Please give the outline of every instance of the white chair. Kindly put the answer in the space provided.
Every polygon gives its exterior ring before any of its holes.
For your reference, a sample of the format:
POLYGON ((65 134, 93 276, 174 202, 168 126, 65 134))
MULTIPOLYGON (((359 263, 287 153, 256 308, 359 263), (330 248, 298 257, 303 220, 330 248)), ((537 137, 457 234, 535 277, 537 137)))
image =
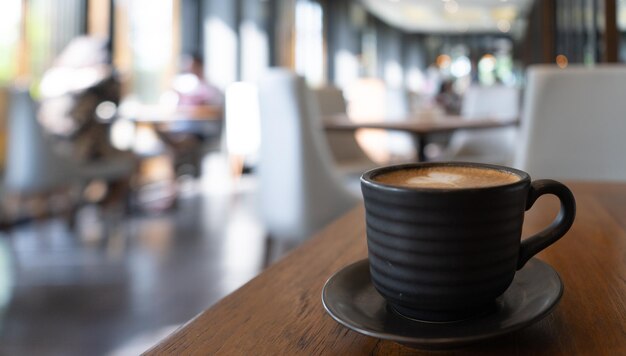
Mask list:
POLYGON ((528 172, 535 178, 578 179, 585 180, 626 181, 626 65, 603 65, 594 67, 572 66, 562 70, 554 66, 542 65, 531 67, 528 71, 522 121, 520 146, 515 161, 515 166, 528 172))
MULTIPOLYGON (((404 89, 389 88, 382 80, 374 78, 362 78, 355 81, 345 88, 346 98, 348 102, 348 113, 351 119, 357 122, 368 122, 384 120, 389 121, 400 121, 406 119, 409 111, 408 94, 404 89)), ((376 129, 359 129, 355 136, 362 148, 371 159, 379 164, 397 163, 414 160, 415 147, 412 138, 405 133, 376 129)))
MULTIPOLYGON (((356 122, 367 122, 379 120, 385 117, 387 108, 386 105, 386 85, 382 80, 375 78, 362 78, 354 81, 344 89, 344 92, 347 103, 347 112, 349 117, 356 122)), ((385 130, 369 129, 360 129, 355 134, 356 140, 366 153, 374 161, 378 163, 389 162, 391 154, 387 146, 388 138, 388 132, 385 130)))
MULTIPOLYGON (((335 162, 337 168, 343 176, 360 176, 364 172, 377 166, 364 152, 356 140, 355 133, 351 131, 326 131, 325 137, 335 162)), ((328 85, 314 90, 320 114, 323 118, 328 118, 338 114, 346 114, 346 103, 341 90, 334 86, 328 85)))
MULTIPOLYGON (((518 134, 518 127, 497 128, 455 132, 451 138, 449 144, 441 160, 466 161, 506 165, 512 165, 518 134)), ((462 102, 461 115, 468 120, 480 118, 489 118, 507 120, 519 117, 520 107, 520 93, 517 88, 501 86, 483 87, 471 86, 465 94, 462 102)))
MULTIPOLYGON (((386 121, 405 121, 410 112, 409 96, 408 91, 403 88, 394 88, 386 87, 385 102, 386 107, 385 118, 386 121)), ((416 147, 416 143, 410 134, 392 131, 388 133, 388 145, 391 155, 392 161, 402 162, 403 161, 412 160, 416 147)))
MULTIPOLYGON (((116 192, 108 194, 100 204, 109 205, 120 197, 114 196, 128 192, 128 183, 135 166, 134 161, 126 159, 107 160, 91 162, 77 162, 55 150, 55 146, 36 119, 36 106, 28 92, 24 90, 14 90, 10 93, 8 123, 7 155, 3 186, 4 192, 9 195, 24 197, 36 196, 45 198, 55 193, 74 194, 73 188, 78 188, 75 192, 79 195, 87 183, 96 180, 101 180, 110 184, 110 188, 114 187, 116 192)), ((80 201, 81 197, 71 197, 70 199, 80 201)), ((73 216, 70 216, 70 222, 73 222, 73 216)))
POLYGON ((13 90, 10 94, 8 121, 7 155, 4 179, 4 186, 7 191, 22 194, 32 194, 42 192, 48 192, 63 187, 67 187, 78 181, 78 176, 76 166, 66 159, 62 158, 53 148, 48 136, 44 134, 43 130, 36 119, 35 106, 28 92, 24 90, 13 90))
POLYGON ((253 166, 257 158, 260 145, 260 125, 258 95, 257 87, 254 83, 246 82, 236 82, 229 85, 225 92, 225 142, 233 175, 238 178, 243 172, 244 162, 252 160, 253 166))
POLYGON ((359 199, 345 189, 338 173, 334 170, 332 157, 324 139, 320 117, 314 96, 301 77, 282 69, 270 69, 259 81, 259 97, 261 124, 261 143, 258 169, 259 175, 260 213, 271 237, 277 240, 296 242, 301 241, 355 205, 359 199))

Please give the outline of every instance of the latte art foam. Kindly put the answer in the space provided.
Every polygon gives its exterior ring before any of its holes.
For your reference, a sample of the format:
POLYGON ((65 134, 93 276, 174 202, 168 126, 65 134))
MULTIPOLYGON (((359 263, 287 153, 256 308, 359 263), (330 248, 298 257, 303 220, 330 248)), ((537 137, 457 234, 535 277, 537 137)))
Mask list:
POLYGON ((399 170, 375 176, 374 180, 381 183, 403 187, 416 188, 429 188, 452 189, 475 188, 504 185, 519 181, 520 177, 514 174, 494 169, 481 168, 458 166, 436 166, 438 167, 415 168, 399 170))

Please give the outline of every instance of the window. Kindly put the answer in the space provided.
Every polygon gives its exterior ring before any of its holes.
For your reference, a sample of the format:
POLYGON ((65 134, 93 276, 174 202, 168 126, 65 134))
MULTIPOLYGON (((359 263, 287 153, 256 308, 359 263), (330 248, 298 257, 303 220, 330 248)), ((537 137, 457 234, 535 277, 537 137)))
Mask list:
POLYGON ((5 0, 2 5, 2 11, 0 11, 0 84, 10 80, 17 74, 18 60, 18 50, 19 50, 22 10, 22 0, 5 0))
POLYGON ((295 43, 295 68, 296 72, 304 76, 310 85, 319 85, 323 84, 325 79, 324 66, 323 16, 323 10, 321 5, 317 2, 310 0, 299 0, 296 4, 295 27, 296 34, 295 43))

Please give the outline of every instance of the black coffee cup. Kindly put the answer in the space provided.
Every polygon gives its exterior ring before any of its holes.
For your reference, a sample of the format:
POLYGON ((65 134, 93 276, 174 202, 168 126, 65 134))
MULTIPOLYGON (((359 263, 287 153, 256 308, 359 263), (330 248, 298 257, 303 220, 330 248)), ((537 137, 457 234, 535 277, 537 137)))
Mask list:
POLYGON ((516 272, 533 256, 562 237, 573 224, 576 209, 574 196, 566 186, 554 180, 531 180, 527 173, 513 168, 485 164, 446 162, 398 165, 369 170, 360 178, 366 211, 368 254, 372 283, 395 311, 406 317, 428 321, 449 321, 466 319, 487 312, 494 307, 496 298, 505 292, 511 283, 516 272), (494 170, 515 175, 520 180, 502 185, 468 188, 426 188, 404 187, 376 181, 376 177, 394 171, 437 167, 464 167, 494 170), (531 208, 538 197, 545 194, 555 194, 561 202, 561 210, 552 224, 537 234, 521 241, 521 233, 525 211, 531 208))

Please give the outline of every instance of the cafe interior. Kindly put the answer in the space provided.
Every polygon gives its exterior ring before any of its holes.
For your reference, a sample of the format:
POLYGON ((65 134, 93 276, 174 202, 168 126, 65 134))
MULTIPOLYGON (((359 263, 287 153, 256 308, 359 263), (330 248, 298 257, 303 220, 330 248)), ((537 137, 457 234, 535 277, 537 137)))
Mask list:
POLYGON ((626 183, 624 131, 626 124, 626 1, 622 0, 113 0, 4 0, 0 5, 0 165, 2 172, 0 205, 0 355, 130 355, 145 352, 193 318, 314 239, 316 233, 363 202, 359 176, 374 167, 413 162, 466 161, 517 167, 539 178, 626 183))

